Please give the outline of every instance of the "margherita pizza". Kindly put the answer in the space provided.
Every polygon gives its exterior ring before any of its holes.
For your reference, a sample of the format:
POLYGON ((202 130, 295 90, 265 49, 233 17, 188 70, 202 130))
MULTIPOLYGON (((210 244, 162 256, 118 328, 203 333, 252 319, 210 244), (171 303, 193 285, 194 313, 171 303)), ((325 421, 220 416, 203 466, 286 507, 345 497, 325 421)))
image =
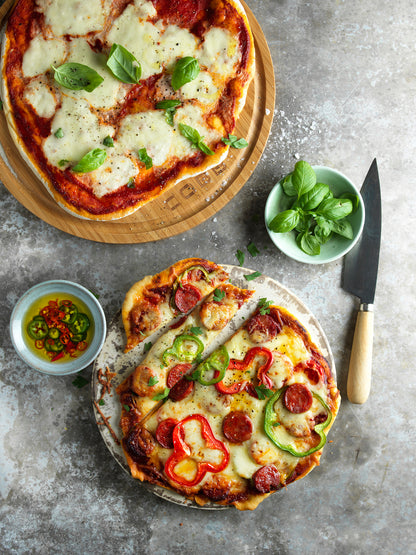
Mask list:
POLYGON ((244 105, 249 84, 254 74, 254 45, 247 17, 239 0, 88 0, 19 0, 8 20, 2 49, 2 96, 8 125, 19 150, 57 202, 65 209, 78 217, 95 220, 117 219, 130 214, 179 181, 205 171, 221 162, 236 139, 233 133, 237 119, 244 105))
POLYGON ((134 284, 127 293, 122 308, 122 318, 126 336, 126 343, 125 352, 129 351, 161 328, 176 316, 185 314, 192 310, 200 300, 229 278, 228 273, 220 266, 210 261, 198 258, 190 258, 177 262, 168 268, 153 276, 146 276, 134 284))
POLYGON ((252 293, 227 284, 220 286, 204 300, 175 328, 170 329, 157 340, 136 369, 118 388, 122 408, 121 427, 123 435, 122 446, 133 477, 170 489, 199 504, 213 503, 245 509, 253 509, 270 494, 303 477, 318 465, 327 436, 339 409, 340 397, 328 363, 302 325, 285 309, 263 299, 252 315, 223 343, 212 351, 210 347, 217 333, 226 326, 243 302, 249 299, 252 293))

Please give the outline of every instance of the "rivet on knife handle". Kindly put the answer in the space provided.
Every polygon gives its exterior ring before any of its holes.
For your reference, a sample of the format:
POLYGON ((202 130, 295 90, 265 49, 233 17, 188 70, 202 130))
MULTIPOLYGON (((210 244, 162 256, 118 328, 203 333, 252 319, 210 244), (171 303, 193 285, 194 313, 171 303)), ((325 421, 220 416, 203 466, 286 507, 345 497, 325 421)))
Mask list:
POLYGON ((347 394, 350 402, 358 404, 363 404, 368 398, 370 392, 373 342, 374 314, 372 305, 361 305, 357 317, 351 353, 347 384, 347 394))

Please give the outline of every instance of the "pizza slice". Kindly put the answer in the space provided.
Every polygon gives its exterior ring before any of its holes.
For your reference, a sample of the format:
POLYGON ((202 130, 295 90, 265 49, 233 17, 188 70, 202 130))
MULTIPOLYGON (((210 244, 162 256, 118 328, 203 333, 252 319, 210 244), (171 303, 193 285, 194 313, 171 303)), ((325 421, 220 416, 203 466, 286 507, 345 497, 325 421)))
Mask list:
POLYGON ((126 343, 125 352, 128 352, 178 315, 187 313, 194 308, 199 301, 228 279, 229 275, 222 267, 215 263, 201 258, 189 258, 177 262, 161 272, 152 276, 147 276, 134 284, 126 294, 122 307, 122 318, 126 336, 126 343))
MULTIPOLYGON (((222 284, 187 316, 174 325, 160 337, 150 349, 142 362, 117 389, 122 407, 121 424, 123 435, 123 446, 133 477, 143 476, 132 454, 137 452, 144 441, 136 431, 143 429, 142 424, 167 398, 179 402, 192 392, 195 382, 188 377, 220 333, 228 324, 242 305, 251 298, 253 291, 242 289, 230 284, 222 284)), ((211 354, 208 359, 225 368, 228 364, 228 357, 223 358, 221 349, 211 354)))
POLYGON ((183 380, 184 385, 180 397, 169 396, 143 419, 129 428, 129 435, 122 441, 134 477, 169 488, 202 505, 213 502, 223 505, 233 505, 241 510, 253 509, 271 493, 304 476, 318 465, 328 432, 338 411, 340 399, 328 363, 313 343, 308 333, 294 317, 282 307, 269 306, 258 309, 232 337, 183 380))

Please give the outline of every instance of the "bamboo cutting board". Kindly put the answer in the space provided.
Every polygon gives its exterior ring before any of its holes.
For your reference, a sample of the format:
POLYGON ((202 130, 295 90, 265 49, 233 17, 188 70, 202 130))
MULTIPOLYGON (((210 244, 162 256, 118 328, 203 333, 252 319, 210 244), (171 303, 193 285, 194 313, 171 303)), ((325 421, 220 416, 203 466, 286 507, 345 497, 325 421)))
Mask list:
MULTIPOLYGON (((95 222, 80 219, 61 209, 20 156, 8 131, 5 116, 1 114, 0 142, 2 149, 0 153, 0 178, 11 194, 32 213, 49 224, 72 235, 99 242, 126 244, 161 240, 186 231, 205 221, 226 205, 249 179, 261 157, 269 135, 273 117, 275 98, 275 87, 273 65, 265 37, 256 19, 248 7, 244 4, 254 38, 256 54, 256 73, 249 89, 245 106, 238 120, 235 134, 246 139, 250 145, 243 150, 230 149, 228 157, 222 163, 202 174, 182 181, 128 217, 113 221, 95 222)), ((0 19, 4 18, 15 0, 7 0, 0 8, 0 19)))

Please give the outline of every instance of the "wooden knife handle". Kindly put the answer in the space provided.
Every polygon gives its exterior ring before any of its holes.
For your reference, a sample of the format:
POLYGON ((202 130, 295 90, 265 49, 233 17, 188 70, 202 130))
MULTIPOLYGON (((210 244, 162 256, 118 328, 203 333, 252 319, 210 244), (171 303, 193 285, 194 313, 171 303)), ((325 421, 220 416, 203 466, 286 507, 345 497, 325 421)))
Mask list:
POLYGON ((361 305, 357 317, 351 353, 350 360, 347 384, 347 394, 350 402, 358 404, 363 404, 368 398, 370 392, 372 360, 374 319, 374 314, 372 310, 372 305, 361 305))

